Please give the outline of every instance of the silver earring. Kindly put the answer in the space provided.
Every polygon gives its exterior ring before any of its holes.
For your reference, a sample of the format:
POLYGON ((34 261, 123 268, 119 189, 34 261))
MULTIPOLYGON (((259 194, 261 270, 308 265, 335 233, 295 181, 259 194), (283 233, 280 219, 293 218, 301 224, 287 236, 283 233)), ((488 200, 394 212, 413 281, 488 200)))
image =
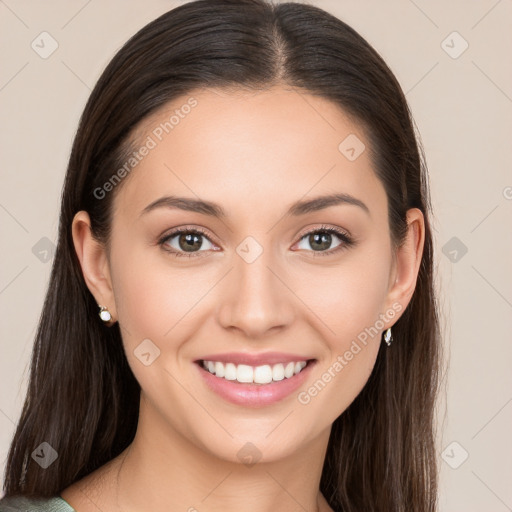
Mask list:
POLYGON ((391 330, 391 328, 389 328, 385 331, 384 336, 384 340, 388 346, 390 346, 392 341, 393 341, 391 330))
POLYGON ((100 309, 99 314, 100 317, 102 321, 106 323, 112 320, 112 316, 107 307, 99 305, 98 305, 100 309))

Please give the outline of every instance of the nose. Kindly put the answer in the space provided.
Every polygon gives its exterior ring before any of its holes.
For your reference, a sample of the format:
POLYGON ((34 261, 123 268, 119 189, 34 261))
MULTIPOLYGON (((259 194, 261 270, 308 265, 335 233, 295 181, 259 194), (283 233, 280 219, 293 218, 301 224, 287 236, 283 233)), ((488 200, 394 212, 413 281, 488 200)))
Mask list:
POLYGON ((265 250, 256 260, 249 263, 237 254, 234 255, 234 267, 225 281, 218 313, 218 319, 223 328, 230 330, 239 331, 249 339, 259 339, 275 331, 282 330, 292 323, 294 316, 294 297, 286 278, 286 272, 282 266, 278 265, 275 258, 271 258, 270 251, 265 250))

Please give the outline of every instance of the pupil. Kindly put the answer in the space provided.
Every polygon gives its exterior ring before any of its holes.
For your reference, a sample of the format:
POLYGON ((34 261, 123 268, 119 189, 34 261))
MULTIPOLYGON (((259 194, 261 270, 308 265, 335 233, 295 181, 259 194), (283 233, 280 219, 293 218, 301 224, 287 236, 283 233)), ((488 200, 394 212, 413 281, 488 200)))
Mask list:
POLYGON ((196 234, 185 234, 180 236, 179 240, 180 248, 184 250, 190 252, 194 252, 189 249, 194 249, 194 243, 197 247, 198 250, 201 246, 200 237, 196 234))
POLYGON ((310 244, 314 249, 316 244, 320 245, 320 249, 329 249, 331 242, 331 236, 333 236, 329 233, 324 233, 320 234, 316 233, 310 236, 310 244))

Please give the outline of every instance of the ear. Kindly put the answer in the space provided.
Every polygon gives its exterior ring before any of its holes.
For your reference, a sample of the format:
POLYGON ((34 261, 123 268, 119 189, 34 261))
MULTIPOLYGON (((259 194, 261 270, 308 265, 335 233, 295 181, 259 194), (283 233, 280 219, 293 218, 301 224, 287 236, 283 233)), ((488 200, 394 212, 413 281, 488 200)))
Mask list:
MULTIPOLYGON (((401 312, 405 311, 412 297, 416 286, 417 278, 422 259, 425 233, 424 217, 422 212, 417 208, 410 208, 407 213, 407 218, 408 228, 406 238, 402 246, 397 249, 395 255, 395 260, 392 271, 390 275, 390 287, 387 298, 387 305, 389 309, 393 304, 399 303, 402 307, 401 312)), ((393 321, 394 324, 401 315, 400 313, 393 321)))
POLYGON ((114 324, 117 316, 108 259, 105 247, 98 240, 93 237, 91 229, 90 218, 87 212, 82 210, 75 214, 72 224, 72 234, 75 250, 80 263, 85 282, 90 291, 99 305, 107 307, 112 317, 108 325, 114 324))

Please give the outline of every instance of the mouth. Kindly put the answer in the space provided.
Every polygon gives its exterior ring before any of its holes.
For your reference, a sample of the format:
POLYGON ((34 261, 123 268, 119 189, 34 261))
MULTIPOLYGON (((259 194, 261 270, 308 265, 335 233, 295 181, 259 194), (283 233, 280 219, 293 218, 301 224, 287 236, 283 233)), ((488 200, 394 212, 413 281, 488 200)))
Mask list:
POLYGON ((314 358, 309 360, 304 360, 279 363, 271 365, 267 364, 255 366, 244 364, 225 363, 220 361, 200 360, 197 363, 214 376, 230 381, 236 381, 239 383, 244 383, 264 385, 272 382, 276 382, 291 378, 295 375, 299 374, 308 364, 314 361, 314 358))
POLYGON ((316 359, 306 359, 296 356, 294 361, 289 357, 282 357, 282 361, 271 364, 248 364, 248 359, 244 357, 244 362, 237 364, 225 359, 236 359, 232 357, 223 357, 223 361, 216 360, 215 358, 201 359, 194 362, 208 388, 223 399, 235 404, 252 407, 259 407, 271 404, 282 400, 290 395, 303 384, 316 362, 316 359))

